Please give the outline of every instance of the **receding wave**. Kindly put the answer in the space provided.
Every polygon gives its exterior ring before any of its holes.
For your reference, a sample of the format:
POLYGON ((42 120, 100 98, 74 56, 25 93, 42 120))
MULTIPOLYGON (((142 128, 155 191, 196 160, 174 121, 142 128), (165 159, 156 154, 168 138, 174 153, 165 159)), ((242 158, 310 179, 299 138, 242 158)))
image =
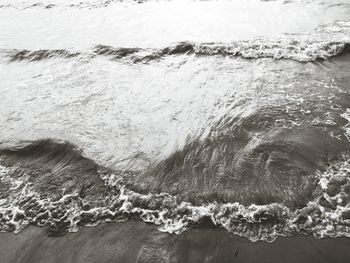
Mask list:
MULTIPOLYGON (((101 166, 84 156, 75 146, 68 142, 49 139, 32 142, 22 143, 21 146, 2 149, 0 156, 0 230, 18 232, 30 225, 46 226, 51 235, 61 235, 68 231, 72 232, 77 231, 79 226, 91 226, 106 222, 116 222, 135 218, 157 225, 161 231, 179 234, 193 226, 212 226, 223 227, 229 231, 246 237, 253 241, 262 240, 273 242, 277 237, 302 233, 311 234, 317 237, 332 236, 349 236, 350 224, 350 169, 349 156, 344 156, 333 160, 331 165, 326 169, 316 171, 309 186, 312 193, 305 203, 292 207, 288 202, 263 200, 258 203, 248 202, 244 204, 237 202, 213 201, 209 202, 204 199, 191 202, 179 196, 162 192, 152 191, 142 193, 127 186, 129 178, 140 178, 141 174, 128 171, 114 171, 101 166)), ((175 159, 179 161, 182 159, 171 156, 168 162, 175 159)), ((256 151, 262 153, 267 149, 261 149, 256 151)), ((238 183, 243 189, 244 181, 238 183)))
POLYGON ((279 59, 286 59, 304 62, 309 62, 330 59, 330 58, 346 54, 350 52, 350 43, 344 42, 309 42, 293 40, 267 41, 265 40, 256 40, 252 41, 242 41, 229 44, 213 43, 204 43, 198 44, 190 42, 183 42, 160 49, 128 48, 119 48, 102 45, 98 45, 89 53, 79 52, 59 49, 57 50, 37 50, 33 51, 27 50, 2 50, 2 54, 9 58, 9 62, 24 61, 39 61, 47 59, 60 58, 68 59, 77 57, 92 58, 99 56, 104 56, 112 60, 118 60, 135 63, 149 63, 154 61, 158 61, 166 57, 179 55, 198 56, 209 56, 240 57, 246 59, 260 59, 264 58, 279 59))

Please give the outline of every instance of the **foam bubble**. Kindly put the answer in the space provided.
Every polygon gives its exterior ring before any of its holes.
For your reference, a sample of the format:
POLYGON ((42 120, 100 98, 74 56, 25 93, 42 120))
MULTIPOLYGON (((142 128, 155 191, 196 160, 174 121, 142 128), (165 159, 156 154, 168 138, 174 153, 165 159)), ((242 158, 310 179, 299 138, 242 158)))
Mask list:
POLYGON ((18 233, 30 224, 48 227, 51 234, 60 235, 67 231, 72 232, 78 231, 79 226, 93 226, 106 222, 118 222, 134 218, 157 225, 160 231, 176 234, 180 234, 189 229, 194 225, 199 224, 204 220, 208 220, 214 225, 222 227, 233 233, 246 237, 253 241, 263 240, 271 243, 279 236, 286 236, 300 233, 311 234, 319 238, 328 237, 349 236, 350 218, 350 164, 346 155, 343 160, 332 164, 325 172, 317 174, 320 187, 315 190, 314 199, 300 209, 292 210, 283 204, 275 203, 264 205, 253 204, 246 206, 239 203, 221 203, 215 202, 197 206, 180 200, 176 197, 166 193, 154 194, 141 194, 131 190, 123 185, 120 177, 115 174, 100 173, 101 178, 105 181, 106 185, 111 190, 98 197, 81 197, 78 192, 64 193, 59 197, 44 197, 39 193, 35 191, 33 185, 28 181, 26 176, 21 176, 21 183, 19 183, 10 167, 0 166, 0 180, 10 182, 12 186, 9 196, 0 200, 0 230, 18 233))

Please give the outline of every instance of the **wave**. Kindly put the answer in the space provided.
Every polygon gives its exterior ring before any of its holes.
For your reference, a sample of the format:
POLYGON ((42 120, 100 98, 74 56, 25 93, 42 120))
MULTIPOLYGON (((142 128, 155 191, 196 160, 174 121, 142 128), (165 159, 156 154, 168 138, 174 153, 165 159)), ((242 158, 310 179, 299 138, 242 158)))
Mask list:
POLYGON ((2 149, 0 155, 0 230, 18 232, 29 225, 46 226, 50 235, 62 235, 68 231, 73 232, 77 231, 79 226, 92 226, 105 222, 119 222, 134 218, 157 225, 161 231, 178 234, 194 226, 205 226, 222 227, 233 233, 246 237, 253 241, 262 240, 272 242, 279 236, 285 236, 297 234, 312 234, 317 237, 325 237, 350 236, 350 170, 349 155, 334 161, 326 170, 315 173, 315 182, 312 198, 302 206, 297 208, 278 202, 269 202, 262 204, 212 201, 195 204, 185 200, 179 196, 161 192, 140 193, 127 187, 125 183, 128 178, 135 178, 141 175, 130 171, 114 171, 106 168, 83 156, 82 152, 69 142, 48 139, 21 144, 17 147, 2 149))
MULTIPOLYGON (((18 2, 14 1, 4 1, 1 5, 0 3, 0 8, 10 8, 22 10, 32 8, 48 9, 57 8, 77 8, 81 9, 86 8, 92 9, 93 8, 103 8, 115 3, 124 4, 142 4, 148 2, 168 2, 168 0, 93 0, 87 1, 75 0, 67 1, 66 4, 63 0, 61 3, 56 1, 47 1, 43 2, 35 0, 30 0, 25 2, 19 1, 18 2)), ((192 1, 196 3, 196 0, 192 1)), ((265 1, 267 0, 260 0, 265 1)))
POLYGON ((59 58, 65 58, 67 59, 76 57, 80 55, 82 55, 78 52, 71 52, 67 50, 61 49, 58 49, 54 50, 38 50, 34 51, 26 50, 3 50, 3 51, 9 59, 10 62, 23 61, 30 61, 32 62, 37 61, 41 61, 46 59, 59 58))
POLYGON ((54 8, 76 8, 80 9, 85 8, 101 8, 106 7, 113 3, 126 3, 124 2, 133 3, 141 3, 144 1, 138 0, 102 0, 84 1, 78 0, 80 1, 67 1, 65 4, 64 1, 59 2, 55 1, 48 1, 42 2, 35 0, 34 0, 24 2, 20 1, 19 2, 13 1, 4 2, 0 4, 0 8, 10 8, 20 10, 30 9, 34 8, 38 8, 46 10, 54 8))
MULTIPOLYGON (((66 8, 91 9, 102 8, 107 7, 113 4, 122 4, 135 5, 153 2, 159 3, 160 2, 169 2, 169 0, 95 0, 85 1, 79 0, 63 1, 59 2, 55 1, 49 1, 27 0, 26 2, 20 1, 9 1, 4 0, 0 6, 0 8, 10 8, 14 9, 23 10, 31 8, 49 9, 56 8, 66 8)), ((350 4, 343 1, 325 1, 303 0, 256 0, 256 3, 263 2, 277 2, 284 5, 293 4, 311 4, 316 2, 321 5, 324 5, 328 8, 336 7, 340 7, 349 8, 350 4)), ((200 2, 204 0, 201 0, 193 0, 188 3, 195 2, 200 2)), ((212 0, 205 0, 206 1, 214 1, 212 0)))
POLYGON ((239 57, 245 59, 261 59, 265 58, 276 59, 287 59, 302 62, 310 62, 324 60, 350 53, 350 43, 344 42, 314 42, 291 40, 268 41, 264 40, 255 40, 251 41, 242 41, 229 44, 213 43, 204 43, 198 44, 190 42, 182 42, 174 45, 159 49, 129 48, 118 48, 102 45, 98 45, 93 49, 91 53, 86 53, 61 49, 53 50, 37 50, 33 51, 27 50, 2 50, 1 53, 8 58, 10 62, 27 61, 32 62, 56 58, 70 59, 77 57, 87 59, 92 59, 98 56, 103 56, 113 60, 135 63, 147 63, 156 62, 167 57, 172 56, 184 55, 201 57, 206 56, 216 56, 236 58, 239 57))
POLYGON ((230 46, 210 44, 210 45, 203 44, 198 47, 195 54, 202 55, 216 55, 240 57, 248 59, 270 58, 277 59, 289 59, 303 62, 307 62, 328 59, 337 56, 349 53, 350 49, 350 43, 334 42, 302 42, 294 40, 289 41, 265 42, 255 41, 244 41, 230 46))

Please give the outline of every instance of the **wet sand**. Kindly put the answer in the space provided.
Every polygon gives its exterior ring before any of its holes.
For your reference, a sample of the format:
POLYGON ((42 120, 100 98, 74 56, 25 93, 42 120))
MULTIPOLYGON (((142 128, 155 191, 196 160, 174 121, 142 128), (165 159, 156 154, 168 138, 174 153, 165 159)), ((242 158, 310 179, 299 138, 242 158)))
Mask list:
POLYGON ((53 262, 76 263, 82 262, 87 263, 96 263, 119 262, 123 263, 134 262, 218 262, 222 263, 227 262, 296 262, 300 263, 305 262, 309 263, 314 262, 334 262, 350 262, 350 239, 344 238, 318 240, 310 236, 300 236, 284 238, 278 238, 274 243, 258 242, 254 243, 244 238, 231 234, 221 229, 199 228, 193 229, 180 235, 171 235, 157 231, 155 226, 146 224, 142 222, 129 221, 124 223, 106 224, 91 228, 82 228, 76 233, 71 233, 61 237, 48 237, 44 228, 30 227, 18 234, 8 233, 0 233, 0 254, 2 263, 29 262, 37 263, 42 262, 49 263, 53 262))

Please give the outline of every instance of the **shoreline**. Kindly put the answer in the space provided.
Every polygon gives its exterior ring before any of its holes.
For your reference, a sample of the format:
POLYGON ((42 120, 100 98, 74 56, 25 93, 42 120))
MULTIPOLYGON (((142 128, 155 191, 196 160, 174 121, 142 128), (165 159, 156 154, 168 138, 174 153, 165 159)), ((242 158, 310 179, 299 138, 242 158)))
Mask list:
POLYGON ((75 263, 83 262, 96 263, 119 262, 123 263, 134 262, 154 263, 163 262, 218 262, 222 263, 229 262, 296 262, 301 263, 324 262, 341 263, 350 261, 350 238, 334 238, 317 239, 311 236, 279 237, 275 242, 271 243, 260 241, 254 243, 245 238, 231 234, 224 229, 194 228, 180 235, 169 234, 158 231, 155 226, 138 221, 130 221, 119 223, 108 223, 93 227, 81 227, 77 233, 70 233, 60 237, 48 237, 45 228, 41 228, 32 226, 17 234, 11 233, 1 233, 0 244, 1 263, 43 262, 48 263, 54 262, 75 263))

